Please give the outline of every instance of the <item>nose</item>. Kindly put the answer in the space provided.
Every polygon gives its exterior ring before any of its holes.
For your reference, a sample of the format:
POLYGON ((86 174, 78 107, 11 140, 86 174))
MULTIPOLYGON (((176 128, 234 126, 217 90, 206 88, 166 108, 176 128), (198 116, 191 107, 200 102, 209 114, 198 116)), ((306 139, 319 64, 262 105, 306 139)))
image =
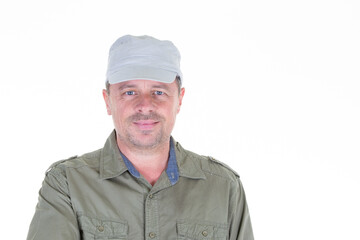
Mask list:
POLYGON ((142 94, 144 95, 140 95, 138 99, 140 100, 137 102, 136 109, 137 112, 145 113, 149 113, 153 111, 155 107, 154 104, 152 97, 148 95, 142 94))

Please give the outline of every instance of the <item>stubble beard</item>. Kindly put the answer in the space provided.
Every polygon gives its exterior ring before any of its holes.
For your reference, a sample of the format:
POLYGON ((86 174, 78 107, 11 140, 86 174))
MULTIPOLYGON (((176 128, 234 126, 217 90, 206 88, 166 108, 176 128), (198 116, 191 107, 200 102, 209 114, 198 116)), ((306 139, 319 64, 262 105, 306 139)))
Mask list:
POLYGON ((171 136, 165 136, 164 126, 162 124, 159 129, 137 131, 133 130, 133 122, 143 120, 153 120, 159 123, 164 122, 164 118, 159 115, 155 113, 151 113, 147 115, 138 113, 131 116, 126 119, 126 125, 129 127, 126 127, 124 136, 119 136, 120 139, 129 143, 133 147, 140 150, 149 150, 154 149, 158 147, 163 144, 168 142, 171 136))

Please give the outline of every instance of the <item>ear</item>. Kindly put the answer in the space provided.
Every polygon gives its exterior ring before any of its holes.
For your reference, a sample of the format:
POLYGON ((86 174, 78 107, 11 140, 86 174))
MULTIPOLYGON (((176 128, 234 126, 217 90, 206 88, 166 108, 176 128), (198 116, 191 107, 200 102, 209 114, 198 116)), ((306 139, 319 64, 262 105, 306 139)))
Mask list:
POLYGON ((110 98, 107 91, 106 91, 104 88, 102 92, 103 96, 105 102, 108 115, 111 115, 110 100, 110 98))
POLYGON ((182 102, 185 92, 185 88, 181 88, 179 96, 179 102, 177 112, 178 114, 180 111, 180 107, 181 109, 182 102))

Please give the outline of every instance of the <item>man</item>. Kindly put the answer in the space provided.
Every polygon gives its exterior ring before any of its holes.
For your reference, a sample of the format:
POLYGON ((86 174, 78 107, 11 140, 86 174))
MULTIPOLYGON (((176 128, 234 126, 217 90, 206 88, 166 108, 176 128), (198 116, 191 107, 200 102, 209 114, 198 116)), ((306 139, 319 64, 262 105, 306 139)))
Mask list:
POLYGON ((238 175, 226 166, 212 158, 198 155, 184 149, 170 136, 186 90, 181 87, 183 79, 180 69, 180 53, 170 41, 161 41, 148 36, 136 37, 127 35, 118 39, 110 49, 106 83, 106 88, 103 93, 108 115, 112 115, 115 129, 110 135, 102 149, 53 164, 48 171, 39 194, 39 200, 27 239, 50 240, 101 239, 164 239, 228 239, 251 240, 253 236, 245 195, 238 175))

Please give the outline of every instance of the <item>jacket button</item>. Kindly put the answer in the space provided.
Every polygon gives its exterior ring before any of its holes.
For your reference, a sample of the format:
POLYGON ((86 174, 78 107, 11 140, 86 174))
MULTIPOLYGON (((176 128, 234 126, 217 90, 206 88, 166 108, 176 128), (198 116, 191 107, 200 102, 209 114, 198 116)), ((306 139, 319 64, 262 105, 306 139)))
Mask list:
POLYGON ((203 232, 202 230, 202 234, 204 237, 208 236, 208 233, 205 229, 203 232))
POLYGON ((99 232, 103 232, 104 231, 104 227, 102 226, 98 226, 98 230, 99 232))
POLYGON ((149 235, 150 238, 152 239, 156 237, 156 234, 154 232, 150 232, 149 235))

